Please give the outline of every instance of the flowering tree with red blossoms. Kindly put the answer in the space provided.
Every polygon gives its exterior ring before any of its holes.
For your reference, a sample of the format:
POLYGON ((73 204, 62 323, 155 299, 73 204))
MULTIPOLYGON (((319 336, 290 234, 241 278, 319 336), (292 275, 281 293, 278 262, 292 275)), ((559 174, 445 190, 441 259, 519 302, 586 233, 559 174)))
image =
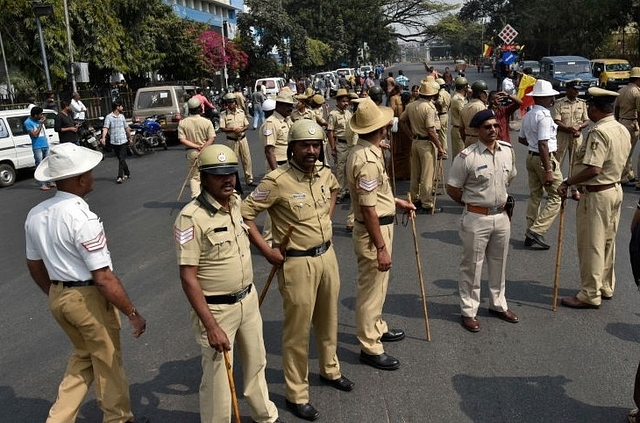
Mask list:
POLYGON ((223 46, 223 36, 212 30, 207 30, 202 32, 198 39, 198 43, 202 48, 202 63, 205 68, 212 73, 214 73, 222 69, 226 63, 229 73, 236 72, 246 69, 248 63, 248 55, 243 51, 232 41, 228 39, 224 38, 224 49, 223 46))

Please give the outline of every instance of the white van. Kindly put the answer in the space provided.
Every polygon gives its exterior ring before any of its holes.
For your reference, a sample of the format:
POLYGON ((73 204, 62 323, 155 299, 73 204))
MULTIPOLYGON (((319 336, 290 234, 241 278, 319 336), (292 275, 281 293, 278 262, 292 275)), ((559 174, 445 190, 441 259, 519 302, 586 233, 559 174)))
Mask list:
POLYGON ((275 77, 273 78, 263 78, 256 80, 254 87, 254 91, 257 91, 258 85, 264 85, 263 92, 267 98, 274 98, 286 84, 285 78, 275 77))
MULTIPOLYGON (((23 123, 30 115, 30 110, 26 109, 6 110, 0 112, 0 187, 8 187, 15 183, 17 170, 27 168, 31 168, 35 167, 35 162, 31 145, 31 139, 24 127, 23 123)), ((59 136, 54 130, 54 122, 57 112, 49 109, 45 109, 44 113, 46 117, 45 127, 45 131, 50 145, 59 144, 59 136)))

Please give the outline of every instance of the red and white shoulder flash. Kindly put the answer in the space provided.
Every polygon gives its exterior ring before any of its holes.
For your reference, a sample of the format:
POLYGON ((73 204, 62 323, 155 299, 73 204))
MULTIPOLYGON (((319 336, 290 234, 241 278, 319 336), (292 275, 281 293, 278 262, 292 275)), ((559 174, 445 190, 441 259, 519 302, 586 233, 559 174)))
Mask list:
POLYGON ((106 247, 107 243, 105 234, 103 229, 95 237, 91 239, 81 243, 81 244, 87 251, 92 252, 98 251, 106 247))

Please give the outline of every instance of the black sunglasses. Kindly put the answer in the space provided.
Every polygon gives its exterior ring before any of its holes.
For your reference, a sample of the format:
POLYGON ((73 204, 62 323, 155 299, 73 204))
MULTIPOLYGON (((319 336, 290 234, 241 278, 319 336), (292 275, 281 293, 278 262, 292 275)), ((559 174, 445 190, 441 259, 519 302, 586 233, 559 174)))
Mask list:
POLYGON ((485 129, 489 130, 494 128, 496 129, 500 127, 500 125, 496 123, 497 124, 491 124, 483 125, 482 127, 485 129))

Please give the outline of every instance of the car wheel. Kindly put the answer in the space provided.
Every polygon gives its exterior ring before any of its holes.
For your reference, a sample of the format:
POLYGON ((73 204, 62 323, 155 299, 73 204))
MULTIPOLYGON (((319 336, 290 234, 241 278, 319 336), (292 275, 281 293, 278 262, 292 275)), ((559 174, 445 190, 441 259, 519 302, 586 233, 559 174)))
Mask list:
POLYGON ((14 184, 16 180, 16 171, 12 165, 7 163, 2 163, 0 166, 0 187, 6 187, 10 186, 14 184))

